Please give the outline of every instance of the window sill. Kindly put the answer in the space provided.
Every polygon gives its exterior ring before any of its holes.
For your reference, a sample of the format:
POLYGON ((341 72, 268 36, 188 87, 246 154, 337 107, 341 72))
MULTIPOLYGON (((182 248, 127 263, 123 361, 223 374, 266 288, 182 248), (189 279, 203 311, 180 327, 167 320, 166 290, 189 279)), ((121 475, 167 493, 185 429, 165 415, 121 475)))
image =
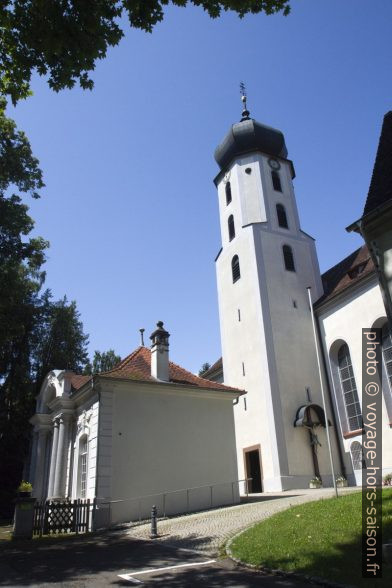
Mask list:
POLYGON ((362 435, 364 431, 364 429, 358 429, 358 430, 347 432, 343 434, 344 439, 348 439, 357 436, 362 435))

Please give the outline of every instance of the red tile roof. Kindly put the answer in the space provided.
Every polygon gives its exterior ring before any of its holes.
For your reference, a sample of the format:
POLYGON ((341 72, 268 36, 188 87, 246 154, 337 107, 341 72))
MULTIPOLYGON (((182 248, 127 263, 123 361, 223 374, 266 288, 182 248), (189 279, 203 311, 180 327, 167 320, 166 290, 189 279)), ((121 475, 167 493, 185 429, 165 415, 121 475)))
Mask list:
POLYGON ((214 374, 214 372, 219 371, 223 373, 223 366, 222 357, 220 357, 209 369, 204 372, 203 377, 207 378, 214 374))
MULTIPOLYGON (((157 382, 151 375, 151 353, 150 349, 141 346, 123 360, 113 369, 100 375, 104 377, 113 377, 123 379, 131 379, 135 380, 157 382)), ((174 363, 169 361, 169 373, 170 383, 192 385, 200 388, 217 389, 232 391, 239 391, 238 389, 226 386, 195 375, 174 363)))
POLYGON ((85 384, 91 379, 91 376, 87 375, 83 375, 74 374, 71 378, 71 385, 72 389, 77 390, 83 386, 85 384))
MULTIPOLYGON (((107 377, 119 379, 131 380, 149 382, 157 382, 157 380, 151 376, 151 353, 150 349, 141 346, 129 355, 110 371, 98 374, 99 377, 107 377)), ((200 388, 241 392, 239 389, 231 387, 199 377, 172 362, 169 362, 169 371, 170 383, 188 385, 200 388)), ((92 376, 80 376, 76 375, 72 377, 72 387, 76 390, 85 384, 92 376)))
POLYGON ((324 290, 324 295, 316 302, 316 306, 334 297, 334 296, 356 284, 366 276, 376 271, 368 249, 366 245, 364 245, 327 271, 322 275, 322 279, 324 290))

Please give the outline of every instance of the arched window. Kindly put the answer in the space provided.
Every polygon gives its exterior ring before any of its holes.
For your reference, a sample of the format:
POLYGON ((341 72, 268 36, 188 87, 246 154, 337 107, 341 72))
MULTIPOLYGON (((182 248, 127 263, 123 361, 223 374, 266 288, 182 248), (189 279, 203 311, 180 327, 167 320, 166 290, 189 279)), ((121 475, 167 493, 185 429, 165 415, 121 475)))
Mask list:
POLYGON ((352 457, 353 469, 356 470, 365 469, 366 467, 365 460, 364 462, 363 456, 363 452, 362 445, 358 441, 354 441, 351 445, 350 447, 351 457, 352 457))
POLYGON ((282 249, 283 250, 283 254, 285 267, 286 270, 295 272, 295 267, 293 253, 291 247, 287 245, 284 245, 282 249))
POLYGON ((232 201, 231 186, 230 182, 227 182, 225 186, 226 202, 227 205, 232 201))
POLYGON ((382 328, 382 351, 386 370, 390 387, 390 390, 392 390, 392 339, 388 323, 386 322, 382 328))
POLYGON ((233 283, 240 279, 241 276, 240 271, 240 266, 239 259, 238 255, 235 255, 232 259, 231 266, 232 264, 232 273, 233 283))
POLYGON ((233 215, 230 215, 228 219, 228 227, 229 239, 230 241, 234 239, 235 235, 235 232, 234 219, 233 215))
POLYGON ((277 191, 282 192, 282 188, 281 183, 279 172, 275 170, 272 170, 271 173, 273 187, 275 191, 277 191))
POLYGON ((80 498, 86 498, 87 488, 87 482, 88 460, 88 442, 87 435, 83 435, 80 439, 79 444, 78 467, 78 494, 80 498))
POLYGON ((359 430, 363 427, 361 409, 359 401, 355 379, 352 366, 351 358, 348 346, 344 343, 340 348, 338 354, 338 365, 341 388, 346 412, 349 431, 359 430))
POLYGON ((278 221, 279 227, 285 228, 289 229, 288 224, 286 212, 284 206, 281 204, 277 204, 276 207, 278 221))

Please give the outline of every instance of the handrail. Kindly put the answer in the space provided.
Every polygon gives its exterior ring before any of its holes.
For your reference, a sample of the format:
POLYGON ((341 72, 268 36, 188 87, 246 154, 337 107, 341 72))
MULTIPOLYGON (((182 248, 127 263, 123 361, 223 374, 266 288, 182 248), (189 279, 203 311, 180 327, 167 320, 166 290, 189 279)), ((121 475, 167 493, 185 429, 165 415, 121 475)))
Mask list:
POLYGON ((109 518, 111 522, 112 505, 126 502, 135 501, 139 501, 138 508, 139 513, 138 520, 142 521, 142 501, 152 497, 162 499, 162 513, 165 518, 166 515, 166 500, 167 496, 181 492, 186 492, 186 512, 190 512, 190 503, 189 496, 191 491, 199 490, 205 488, 210 488, 210 508, 213 508, 213 489, 218 486, 225 485, 231 485, 232 499, 234 505, 236 501, 235 498, 234 484, 245 482, 246 497, 249 493, 249 482, 253 478, 246 478, 244 479, 225 482, 216 482, 212 484, 208 484, 194 487, 185 488, 174 490, 169 490, 162 492, 129 498, 112 500, 108 500, 97 498, 97 508, 104 505, 109 505, 109 518))
POLYGON ((96 500, 100 500, 99 504, 110 504, 130 501, 135 500, 141 500, 146 499, 151 497, 160 496, 181 492, 189 491, 204 488, 209 488, 221 485, 239 483, 246 482, 246 495, 248 495, 248 482, 254 478, 245 478, 245 479, 223 482, 216 482, 212 484, 208 484, 200 486, 178 489, 169 491, 169 490, 130 498, 126 498, 107 501, 106 500, 101 502, 102 498, 101 500, 98 496, 96 500))

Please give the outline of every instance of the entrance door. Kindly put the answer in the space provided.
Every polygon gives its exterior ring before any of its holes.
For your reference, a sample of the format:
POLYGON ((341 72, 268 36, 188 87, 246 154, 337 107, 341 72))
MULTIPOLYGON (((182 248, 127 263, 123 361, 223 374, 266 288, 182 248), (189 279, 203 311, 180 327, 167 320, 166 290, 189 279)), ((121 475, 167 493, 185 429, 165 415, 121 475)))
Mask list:
POLYGON ((245 458, 246 466, 247 478, 253 478, 249 483, 249 493, 258 493, 262 492, 261 470, 260 463, 260 453, 259 449, 245 451, 245 458))

